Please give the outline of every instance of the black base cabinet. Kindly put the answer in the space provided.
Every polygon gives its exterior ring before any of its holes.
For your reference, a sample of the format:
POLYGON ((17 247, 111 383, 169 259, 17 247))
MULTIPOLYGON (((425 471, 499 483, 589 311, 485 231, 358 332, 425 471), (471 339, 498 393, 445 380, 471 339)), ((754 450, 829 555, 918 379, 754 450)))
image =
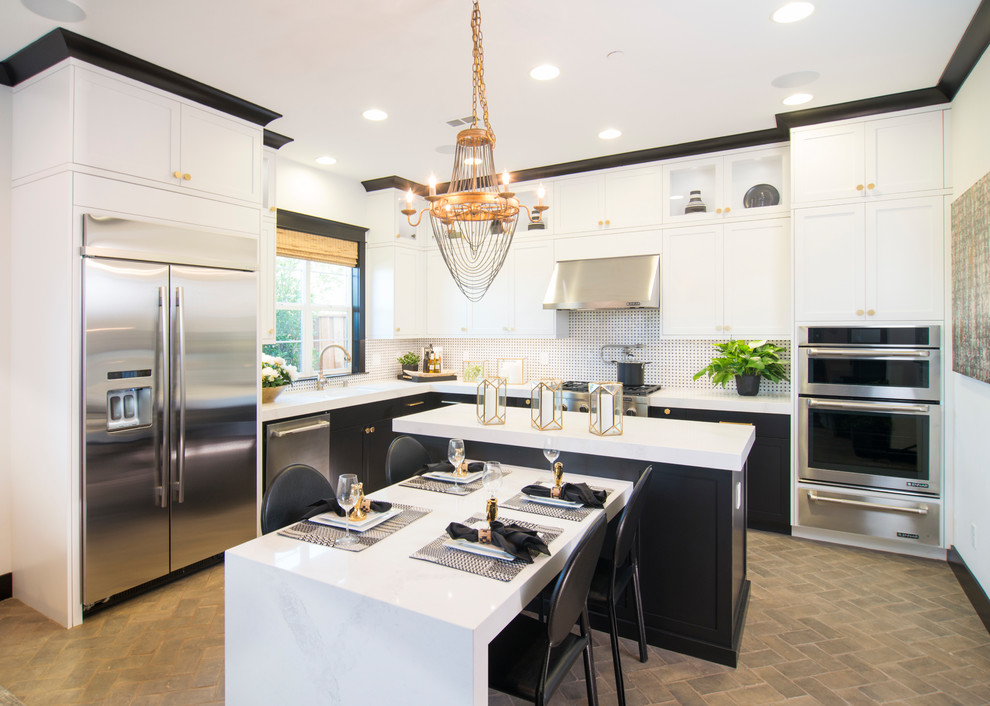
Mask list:
MULTIPOLYGON (((641 521, 641 583, 648 644, 736 667, 749 593, 749 582, 746 576, 746 503, 736 504, 737 492, 744 496, 746 473, 742 473, 653 462, 653 471, 646 493, 646 510, 641 521)), ((559 456, 566 472, 635 481, 649 462, 564 452, 559 456)), ((548 467, 541 450, 466 440, 467 457, 475 459, 498 459, 504 463, 540 468, 548 467)), ((633 611, 620 607, 617 624, 623 637, 636 638, 636 623, 633 611)), ((416 436, 435 458, 445 453, 447 438, 416 436)), ((607 630, 607 617, 593 614, 592 625, 607 630)))
POLYGON ((721 423, 755 425, 757 436, 750 454, 747 469, 747 484, 748 528, 791 534, 790 416, 786 415, 673 408, 650 407, 650 417, 721 423))

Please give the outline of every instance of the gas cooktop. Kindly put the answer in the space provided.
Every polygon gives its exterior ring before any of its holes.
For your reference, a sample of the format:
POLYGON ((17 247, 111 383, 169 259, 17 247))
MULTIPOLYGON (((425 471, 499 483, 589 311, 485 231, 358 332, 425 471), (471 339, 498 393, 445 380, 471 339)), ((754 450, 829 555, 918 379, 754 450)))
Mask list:
MULTIPOLYGON (((661 385, 623 385, 623 396, 647 396, 660 389, 661 385)), ((562 390, 568 392, 583 393, 587 393, 589 389, 589 383, 582 381, 564 381, 562 384, 562 390)))

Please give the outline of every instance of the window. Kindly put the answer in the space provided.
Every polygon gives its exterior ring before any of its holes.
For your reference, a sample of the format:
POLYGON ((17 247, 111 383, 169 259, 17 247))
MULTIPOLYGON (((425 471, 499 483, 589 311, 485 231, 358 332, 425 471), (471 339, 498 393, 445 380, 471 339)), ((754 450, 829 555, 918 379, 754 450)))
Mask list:
MULTIPOLYGON (((320 353, 326 346, 336 344, 351 353, 353 349, 353 285, 357 259, 357 244, 331 238, 281 229, 277 230, 276 287, 276 343, 263 346, 264 353, 284 358, 286 362, 296 366, 301 376, 315 376, 320 370, 320 353)), ((325 374, 346 374, 352 371, 351 362, 340 348, 332 348, 324 354, 323 369, 325 374)))

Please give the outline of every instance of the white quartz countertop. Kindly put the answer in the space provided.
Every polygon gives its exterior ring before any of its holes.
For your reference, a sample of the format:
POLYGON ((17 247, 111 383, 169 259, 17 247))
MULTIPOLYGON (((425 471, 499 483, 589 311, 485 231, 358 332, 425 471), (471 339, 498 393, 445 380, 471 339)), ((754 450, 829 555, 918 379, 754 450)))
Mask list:
POLYGON ((462 439, 522 447, 542 449, 546 437, 553 436, 556 447, 563 451, 644 461, 736 471, 742 470, 755 438, 755 427, 666 419, 625 417, 623 435, 601 437, 588 432, 588 414, 576 412, 563 412, 563 430, 550 432, 538 431, 531 426, 529 409, 523 408, 506 408, 506 424, 486 426, 478 423, 473 405, 449 405, 437 409, 393 419, 393 431, 408 434, 462 439))
MULTIPOLYGON (((472 395, 476 394, 477 384, 458 381, 415 383, 396 380, 392 381, 361 383, 319 391, 294 392, 288 389, 273 402, 261 405, 261 421, 266 422, 430 392, 472 395)), ((752 397, 742 397, 733 391, 673 388, 661 390, 650 396, 650 405, 654 407, 675 407, 706 410, 782 414, 791 414, 791 400, 789 394, 762 394, 752 397)), ((530 388, 528 384, 507 386, 507 396, 519 398, 528 397, 530 388)))

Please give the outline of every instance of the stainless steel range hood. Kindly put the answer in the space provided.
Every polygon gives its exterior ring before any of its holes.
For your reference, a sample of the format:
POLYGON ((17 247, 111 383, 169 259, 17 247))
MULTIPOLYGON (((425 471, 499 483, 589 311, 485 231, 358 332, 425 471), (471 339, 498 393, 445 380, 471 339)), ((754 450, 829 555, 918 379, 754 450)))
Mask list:
POLYGON ((557 261, 543 304, 543 309, 571 309, 575 310, 606 309, 660 308, 660 255, 635 256, 584 260, 557 261))

